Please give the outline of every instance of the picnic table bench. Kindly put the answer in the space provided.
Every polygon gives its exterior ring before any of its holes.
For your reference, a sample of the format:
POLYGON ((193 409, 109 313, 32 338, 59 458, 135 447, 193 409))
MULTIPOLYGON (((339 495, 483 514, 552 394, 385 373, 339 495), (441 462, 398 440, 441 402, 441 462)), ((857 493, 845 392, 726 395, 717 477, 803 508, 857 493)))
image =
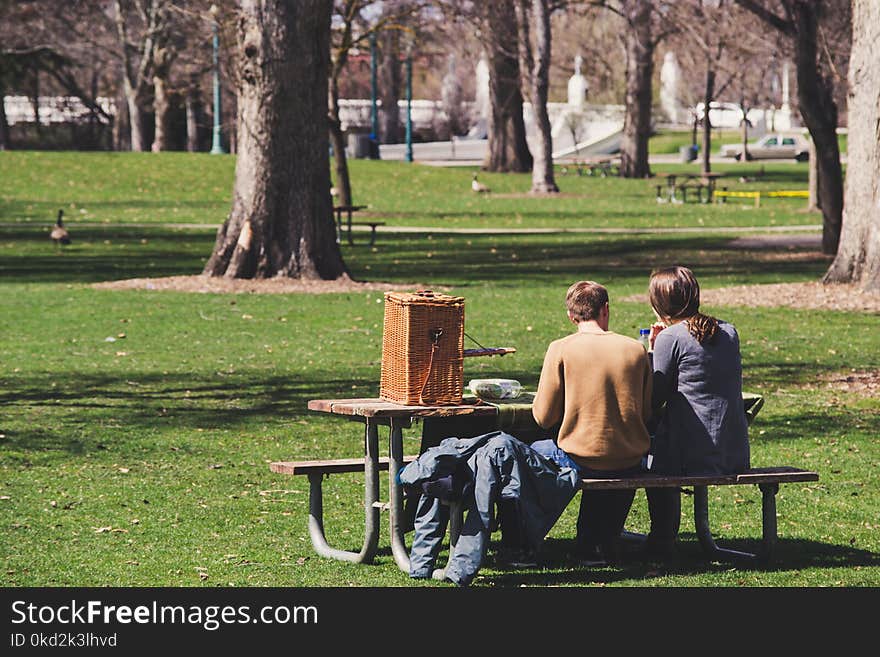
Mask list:
POLYGON ((726 174, 716 172, 694 174, 660 173, 659 177, 665 179, 664 184, 655 185, 657 203, 674 203, 679 204, 687 202, 687 194, 689 190, 696 191, 698 203, 710 203, 716 195, 715 189, 717 180, 726 174), (706 193, 706 199, 703 198, 703 189, 706 193), (683 182, 678 181, 683 178, 683 182))
POLYGON ((352 225, 363 225, 371 227, 369 246, 375 245, 376 231, 377 226, 385 225, 385 222, 369 220, 359 221, 353 221, 353 214, 370 206, 364 205, 340 205, 332 207, 336 217, 337 235, 337 242, 341 241, 343 230, 343 213, 347 218, 347 240, 350 245, 353 244, 352 229, 352 225))
MULTIPOLYGON (((307 476, 310 482, 308 527, 313 546, 319 555, 346 561, 371 564, 378 548, 379 510, 390 510, 392 553, 399 567, 408 573, 409 558, 404 539, 405 528, 402 488, 396 478, 397 472, 417 456, 403 456, 402 429, 412 426, 415 419, 425 419, 421 451, 425 450, 428 422, 432 422, 434 435, 478 435, 499 427, 495 425, 499 410, 494 406, 467 399, 456 406, 406 406, 377 399, 353 399, 349 400, 314 400, 309 402, 309 409, 347 417, 365 423, 365 458, 310 461, 279 461, 270 464, 270 470, 278 474, 307 476), (337 549, 328 545, 323 526, 323 479, 332 474, 362 472, 365 478, 365 535, 362 549, 358 552, 337 549), (390 457, 378 457, 378 425, 388 425, 390 429, 390 457), (389 502, 379 501, 379 471, 389 470, 389 502), (468 425, 473 431, 461 431, 468 425)), ((693 487, 695 528, 702 549, 709 558, 717 560, 771 560, 777 539, 776 496, 780 484, 819 481, 817 473, 789 466, 753 468, 741 474, 710 476, 665 476, 646 473, 623 479, 581 479, 580 490, 594 490, 693 487), (751 553, 719 547, 712 538, 709 522, 708 490, 709 486, 731 486, 735 485, 758 485, 762 495, 762 538, 759 552, 751 553)), ((454 546, 461 520, 454 515, 450 527, 450 543, 454 546)), ((628 539, 642 536, 626 532, 628 539)))

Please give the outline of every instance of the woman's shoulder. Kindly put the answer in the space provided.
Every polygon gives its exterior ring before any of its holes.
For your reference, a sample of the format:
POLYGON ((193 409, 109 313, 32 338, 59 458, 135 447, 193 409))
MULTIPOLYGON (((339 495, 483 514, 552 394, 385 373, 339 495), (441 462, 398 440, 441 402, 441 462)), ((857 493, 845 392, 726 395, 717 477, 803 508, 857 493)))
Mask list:
POLYGON ((657 340, 663 339, 663 341, 679 341, 689 335, 688 327, 686 322, 682 321, 674 324, 666 328, 657 335, 657 340))
POLYGON ((736 327, 731 323, 727 321, 719 319, 718 322, 719 329, 732 336, 737 336, 738 334, 736 327))

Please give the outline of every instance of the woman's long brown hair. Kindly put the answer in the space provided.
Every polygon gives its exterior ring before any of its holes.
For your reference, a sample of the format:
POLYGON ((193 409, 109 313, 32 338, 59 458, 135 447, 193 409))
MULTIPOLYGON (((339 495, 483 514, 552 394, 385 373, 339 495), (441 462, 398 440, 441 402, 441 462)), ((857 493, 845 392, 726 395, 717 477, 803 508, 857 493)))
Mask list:
POLYGON ((649 296, 652 307, 662 318, 677 319, 685 321, 691 334, 701 344, 713 339, 718 329, 718 319, 699 312, 700 298, 700 290, 699 285, 692 271, 685 267, 675 266, 658 270, 652 274, 649 285, 649 296))

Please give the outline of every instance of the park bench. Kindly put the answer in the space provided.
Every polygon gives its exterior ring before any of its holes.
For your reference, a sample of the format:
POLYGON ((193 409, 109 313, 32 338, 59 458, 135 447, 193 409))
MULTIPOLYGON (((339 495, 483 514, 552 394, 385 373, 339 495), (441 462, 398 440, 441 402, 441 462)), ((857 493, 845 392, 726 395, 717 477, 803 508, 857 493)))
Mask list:
MULTIPOLYGON (((754 468, 742 474, 713 476, 664 476, 644 474, 622 479, 582 479, 579 487, 583 490, 600 490, 654 488, 678 488, 693 487, 695 528, 702 549, 709 558, 716 560, 771 560, 777 539, 776 496, 780 484, 818 481, 819 475, 814 472, 785 466, 754 468), (712 537, 709 525, 708 486, 757 485, 762 493, 762 539, 760 551, 756 554, 719 547, 712 537)), ((366 463, 362 458, 314 461, 272 462, 269 470, 279 474, 308 476, 310 484, 309 506, 310 512, 309 524, 316 522, 322 527, 322 479, 332 474, 364 472, 366 463)), ((389 459, 379 458, 379 470, 388 470, 389 459)), ((408 463, 418 457, 405 455, 403 462, 408 463)), ((381 508, 387 508, 387 504, 373 503, 381 508)), ((630 539, 637 535, 627 532, 630 539)))
POLYGON ((369 244, 371 246, 375 244, 377 226, 385 225, 385 222, 368 220, 360 221, 353 221, 353 214, 368 207, 367 205, 342 205, 338 206, 334 206, 333 210, 336 217, 337 233, 337 242, 341 241, 344 227, 343 220, 343 214, 345 214, 347 219, 345 224, 347 227, 347 240, 350 245, 353 244, 352 229, 352 225, 359 225, 370 226, 371 230, 369 244))
POLYGON ((727 198, 752 198, 755 202, 755 207, 760 207, 762 196, 773 198, 809 198, 809 194, 808 190, 794 190, 768 191, 763 192, 759 191, 728 191, 728 187, 722 187, 721 191, 716 191, 714 195, 719 203, 724 203, 727 198))
MULTIPOLYGON (((610 175, 619 175, 619 158, 595 158, 586 160, 575 160, 573 163, 578 176, 588 175, 606 177, 610 175)), ((565 165, 560 170, 561 175, 565 175, 569 172, 569 167, 565 165)))

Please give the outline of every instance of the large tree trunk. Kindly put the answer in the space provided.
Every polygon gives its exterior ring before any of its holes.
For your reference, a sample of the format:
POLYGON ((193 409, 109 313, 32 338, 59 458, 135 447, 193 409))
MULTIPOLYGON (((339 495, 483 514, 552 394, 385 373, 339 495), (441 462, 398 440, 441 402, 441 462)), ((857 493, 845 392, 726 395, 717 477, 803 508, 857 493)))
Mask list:
MULTIPOLYGON (((762 3, 755 0, 737 0, 735 1, 790 38, 794 44, 798 86, 798 100, 800 113, 815 144, 817 159, 819 205, 823 214, 823 227, 822 248, 824 253, 831 255, 837 253, 840 236, 843 208, 843 180, 839 149, 836 134, 838 113, 833 94, 833 81, 821 68, 818 44, 818 15, 823 9, 823 2, 819 0, 787 0, 783 3, 785 18, 776 14, 762 3)), ((825 10, 832 10, 831 6, 825 6, 825 10)))
POLYGON ((168 139, 169 135, 170 119, 170 102, 167 89, 167 71, 159 69, 157 69, 157 74, 153 76, 154 96, 155 129, 153 142, 151 148, 153 152, 167 151, 169 147, 168 139))
POLYGON ((142 113, 137 94, 126 81, 124 88, 128 112, 131 150, 141 152, 146 150, 145 136, 143 132, 142 119, 142 113))
POLYGON ((130 136, 128 110, 128 106, 125 97, 118 94, 115 99, 115 104, 118 110, 114 117, 111 136, 112 142, 112 148, 117 151, 123 151, 130 150, 130 143, 127 142, 130 136))
POLYGON ((39 69, 33 72, 33 77, 31 93, 31 100, 34 116, 35 133, 38 142, 42 141, 42 125, 40 111, 40 101, 39 103, 40 92, 39 69))
POLYGON ((751 159, 748 149, 749 127, 749 122, 747 118, 749 110, 743 93, 740 100, 740 107, 742 112, 741 129, 741 140, 742 146, 741 157, 741 161, 745 162, 751 159))
POLYGON ((379 114, 380 128, 380 141, 384 144, 395 144, 400 142, 400 115, 398 102, 400 98, 402 79, 399 57, 400 53, 400 31, 395 29, 388 29, 381 32, 381 62, 379 70, 379 94, 381 102, 381 109, 379 114))
POLYGON ((799 110, 816 146, 817 159, 819 204, 823 214, 823 228, 822 247, 823 253, 830 255, 837 253, 840 236, 843 208, 843 179, 837 135, 838 112, 833 95, 833 82, 820 71, 817 48, 817 23, 816 8, 812 3, 800 2, 794 4, 796 29, 795 48, 799 110))
POLYGON ((490 0, 486 5, 489 47, 490 89, 491 110, 488 129, 488 152, 483 168, 495 172, 526 172, 531 170, 533 161, 527 144, 523 116, 523 102, 520 86, 520 74, 517 53, 517 28, 515 15, 514 0, 490 0))
POLYGON ((817 155, 814 141, 810 138, 809 143, 808 178, 808 211, 820 211, 820 203, 818 189, 818 179, 819 177, 817 163, 817 155))
POLYGON ((703 134, 702 171, 703 174, 711 172, 710 154, 711 146, 711 132, 710 107, 714 97, 715 77, 715 72, 710 63, 710 67, 706 73, 706 78, 704 100, 703 134))
POLYGON ((555 183, 553 167, 551 125, 547 108, 551 51, 551 39, 550 12, 547 0, 521 0, 517 7, 521 17, 519 35, 521 52, 531 55, 532 41, 529 32, 530 21, 534 31, 534 56, 521 57, 520 65, 526 64, 524 71, 528 78, 528 88, 536 126, 538 141, 537 151, 533 154, 532 179, 531 193, 558 193, 559 189, 555 183), (531 3, 531 12, 527 10, 531 3))
POLYGON ((185 103, 187 152, 197 152, 199 148, 198 132, 199 98, 199 89, 194 79, 187 89, 185 103))
POLYGON ((6 91, 5 86, 2 82, 2 78, 0 78, 0 152, 11 148, 8 120, 5 111, 5 104, 4 100, 6 91))
POLYGON ((648 145, 651 129, 652 89, 654 46, 651 28, 652 3, 648 0, 629 0, 623 4, 623 8, 628 25, 626 33, 626 96, 624 125, 621 146, 620 176, 630 178, 643 178, 651 175, 648 158, 648 145))
POLYGON ((877 65, 876 49, 880 39, 880 4, 873 0, 853 0, 853 41, 849 65, 848 128, 848 159, 841 239, 837 255, 824 279, 826 283, 845 282, 858 284, 863 290, 880 291, 880 69, 877 65))
POLYGON ((219 231, 213 253, 204 270, 206 275, 242 278, 282 276, 332 280, 347 273, 337 243, 331 209, 327 131, 328 68, 331 0, 240 0, 238 27, 240 61, 238 101, 239 138, 232 211, 219 231))

